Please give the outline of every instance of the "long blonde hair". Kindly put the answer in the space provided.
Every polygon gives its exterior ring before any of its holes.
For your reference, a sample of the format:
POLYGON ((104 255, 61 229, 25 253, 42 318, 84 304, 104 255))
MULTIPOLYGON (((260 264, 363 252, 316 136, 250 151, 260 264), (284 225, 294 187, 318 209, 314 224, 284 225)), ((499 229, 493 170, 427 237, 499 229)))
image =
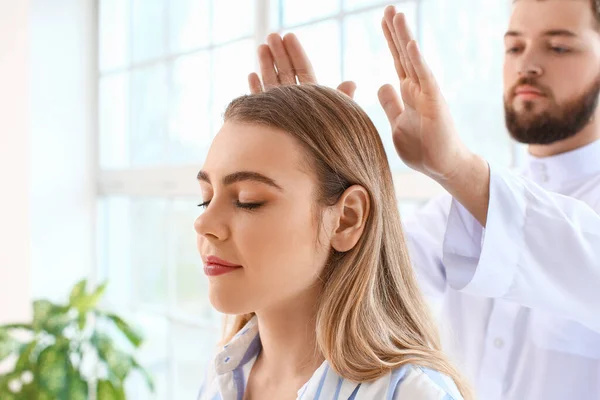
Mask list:
MULTIPOLYGON (((441 350, 440 341, 436 327, 420 291, 411 265, 403 233, 390 169, 380 136, 367 114, 350 98, 332 89, 316 85, 290 85, 272 89, 263 93, 239 97, 230 103, 224 114, 224 120, 259 124, 280 129, 296 138, 306 150, 310 165, 316 173, 318 184, 317 202, 322 205, 333 205, 347 188, 355 184, 361 185, 368 191, 371 201, 370 213, 360 240, 352 250, 342 253, 333 251, 322 273, 323 289, 317 313, 316 334, 319 350, 335 371, 344 378, 357 382, 372 381, 407 363, 432 368, 452 378, 465 398, 471 398, 469 387, 441 350)), ((237 315, 223 339, 227 342, 252 318, 253 314, 237 315)))

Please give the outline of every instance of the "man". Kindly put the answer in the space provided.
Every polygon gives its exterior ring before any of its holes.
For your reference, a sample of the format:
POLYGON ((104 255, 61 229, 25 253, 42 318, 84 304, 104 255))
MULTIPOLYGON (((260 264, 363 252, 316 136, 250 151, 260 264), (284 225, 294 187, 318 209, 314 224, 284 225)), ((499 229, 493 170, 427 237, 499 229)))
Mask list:
MULTIPOLYGON (((424 290, 440 308, 447 349, 471 379, 480 399, 600 399, 600 133, 598 99, 600 88, 600 12, 597 1, 585 0, 514 0, 509 29, 505 35, 504 90, 506 125, 513 138, 529 145, 529 160, 522 177, 487 163, 461 143, 445 101, 402 16, 388 6, 382 25, 401 83, 402 101, 390 85, 380 88, 379 99, 390 121, 396 150, 406 164, 438 181, 451 195, 435 199, 404 224, 411 244, 411 254, 424 290)), ((290 35, 282 40, 274 35, 258 50, 264 87, 296 82, 314 82, 314 73, 296 38, 290 35)), ((263 90, 257 74, 248 77, 252 91, 263 90)), ((339 89, 350 95, 355 91, 352 83, 344 82, 339 89)))

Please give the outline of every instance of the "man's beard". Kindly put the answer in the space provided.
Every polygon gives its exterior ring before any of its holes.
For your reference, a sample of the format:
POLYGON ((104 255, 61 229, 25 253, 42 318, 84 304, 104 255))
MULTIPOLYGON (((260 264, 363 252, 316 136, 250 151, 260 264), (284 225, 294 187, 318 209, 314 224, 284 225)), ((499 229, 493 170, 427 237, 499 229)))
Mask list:
MULTIPOLYGON (((533 108, 534 104, 526 102, 522 112, 517 112, 511 104, 514 97, 514 90, 517 86, 526 84, 536 87, 540 87, 533 78, 522 78, 511 91, 509 99, 504 98, 505 118, 506 126, 512 137, 519 142, 529 144, 538 144, 542 145, 549 144, 572 137, 582 130, 592 118, 598 105, 598 98, 600 91, 600 78, 582 95, 559 106, 550 96, 553 104, 549 109, 534 115, 527 115, 533 108)), ((544 91, 544 95, 551 96, 550 91, 544 91)))

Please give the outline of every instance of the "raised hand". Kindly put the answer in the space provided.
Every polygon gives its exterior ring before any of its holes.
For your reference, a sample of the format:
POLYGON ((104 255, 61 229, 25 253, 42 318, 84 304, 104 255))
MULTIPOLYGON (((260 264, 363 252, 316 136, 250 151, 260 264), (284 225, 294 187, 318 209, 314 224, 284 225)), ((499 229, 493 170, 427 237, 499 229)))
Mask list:
MULTIPOLYGON (((267 36, 267 44, 260 45, 258 49, 258 55, 260 70, 262 77, 262 82, 257 73, 251 73, 248 77, 248 81, 251 93, 258 93, 280 85, 313 83, 317 83, 316 75, 310 61, 298 39, 293 33, 287 34, 282 38, 280 35, 274 33, 267 36)), ((352 98, 357 87, 352 81, 345 81, 340 84, 337 89, 352 98)))
POLYGON ((401 99, 391 85, 385 85, 379 90, 378 97, 392 128, 393 139, 397 153, 407 165, 416 170, 422 172, 439 181, 449 178, 455 171, 458 165, 455 160, 470 153, 457 134, 447 105, 432 73, 425 62, 407 25, 405 17, 402 13, 397 13, 393 5, 385 9, 382 27, 390 51, 393 57, 396 70, 400 81, 401 99))
POLYGON ((447 105, 432 73, 426 64, 410 32, 403 14, 396 12, 394 7, 390 6, 385 10, 382 26, 400 81, 402 100, 391 85, 384 85, 379 91, 379 100, 390 122, 395 147, 402 160, 413 169, 424 173, 437 181, 480 222, 482 226, 486 226, 489 200, 490 171, 486 161, 469 150, 460 139, 457 133, 447 105))

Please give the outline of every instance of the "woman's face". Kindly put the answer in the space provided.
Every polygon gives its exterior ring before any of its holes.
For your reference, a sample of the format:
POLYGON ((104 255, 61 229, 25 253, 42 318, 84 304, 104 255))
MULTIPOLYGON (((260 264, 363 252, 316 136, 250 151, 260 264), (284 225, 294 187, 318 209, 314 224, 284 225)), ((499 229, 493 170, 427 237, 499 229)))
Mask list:
POLYGON ((234 122, 226 122, 213 141, 204 165, 198 176, 205 210, 195 222, 198 246, 210 284, 210 300, 214 307, 223 313, 240 314, 258 311, 284 305, 297 299, 305 293, 318 289, 318 277, 329 255, 330 245, 326 232, 327 217, 323 217, 323 228, 319 231, 315 215, 316 179, 305 166, 303 148, 290 134, 270 127, 234 122))

